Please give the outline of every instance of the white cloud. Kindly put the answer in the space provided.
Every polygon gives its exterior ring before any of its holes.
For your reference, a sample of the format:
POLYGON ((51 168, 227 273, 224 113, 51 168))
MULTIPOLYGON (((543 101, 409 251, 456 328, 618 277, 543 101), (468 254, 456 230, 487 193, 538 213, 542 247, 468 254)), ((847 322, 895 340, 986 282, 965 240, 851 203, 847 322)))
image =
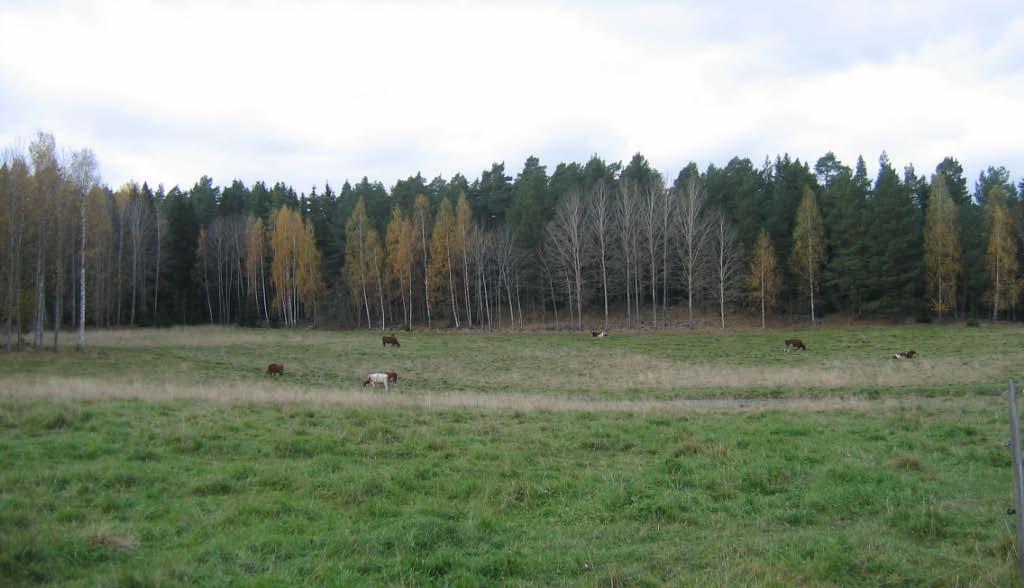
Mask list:
POLYGON ((585 159, 595 150, 608 160, 626 159, 639 150, 670 176, 689 160, 722 164, 733 154, 754 158, 785 152, 812 161, 829 149, 851 165, 860 152, 871 163, 884 148, 897 164, 913 161, 921 174, 952 153, 974 174, 987 164, 1003 164, 1018 172, 1024 161, 1014 143, 1024 130, 1020 112, 1023 19, 989 22, 1004 4, 981 7, 977 22, 963 16, 955 4, 905 3, 886 13, 883 5, 827 10, 802 2, 766 9, 734 3, 717 12, 697 6, 651 3, 639 8, 539 3, 360 3, 150 2, 97 2, 0 6, 0 103, 13 110, 0 117, 0 140, 7 144, 40 128, 53 131, 61 143, 93 147, 111 184, 134 178, 188 186, 206 172, 223 184, 233 178, 289 181, 297 189, 369 175, 388 183, 421 170, 427 177, 461 172, 472 178, 493 161, 505 161, 512 172, 533 152, 545 163, 585 159))

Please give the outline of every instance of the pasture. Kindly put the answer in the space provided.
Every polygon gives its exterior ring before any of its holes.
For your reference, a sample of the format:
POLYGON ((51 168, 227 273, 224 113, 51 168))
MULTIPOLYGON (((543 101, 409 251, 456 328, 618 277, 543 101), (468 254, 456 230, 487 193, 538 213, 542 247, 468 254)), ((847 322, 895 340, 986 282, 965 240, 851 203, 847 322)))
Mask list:
POLYGON ((402 346, 382 348, 380 333, 192 328, 92 333, 89 352, 0 354, 0 584, 119 585, 524 585, 865 586, 1014 585, 1011 476, 1006 427, 1005 380, 1024 373, 1020 328, 916 326, 623 334, 595 340, 587 333, 396 333, 402 346), (390 392, 361 386, 368 373, 388 369, 400 375, 390 392), (802 339, 808 350, 785 353, 782 342, 791 336, 802 339), (920 354, 911 361, 892 360, 893 353, 912 349, 920 354), (283 377, 265 375, 270 362, 284 363, 283 377))

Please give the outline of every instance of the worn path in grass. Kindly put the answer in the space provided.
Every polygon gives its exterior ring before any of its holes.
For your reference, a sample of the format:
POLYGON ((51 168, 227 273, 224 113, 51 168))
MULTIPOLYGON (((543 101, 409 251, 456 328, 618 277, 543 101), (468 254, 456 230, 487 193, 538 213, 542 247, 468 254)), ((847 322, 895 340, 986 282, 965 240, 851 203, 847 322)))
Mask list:
POLYGON ((326 391, 321 389, 274 383, 193 385, 157 384, 141 381, 133 383, 113 383, 97 380, 54 377, 50 378, 4 379, 0 399, 12 400, 22 398, 93 401, 134 399, 154 401, 175 400, 204 400, 233 403, 304 403, 328 407, 387 408, 416 408, 432 410, 468 409, 479 410, 566 412, 612 412, 646 414, 729 413, 753 413, 769 411, 806 412, 830 412, 839 411, 878 412, 902 409, 957 407, 966 405, 983 406, 1006 402, 996 395, 888 396, 879 398, 857 397, 720 398, 636 399, 594 399, 559 396, 466 392, 405 394, 396 389, 390 392, 365 390, 326 391))
POLYGON ((0 354, 0 385, 39 390, 61 385, 60 378, 74 378, 84 386, 109 387, 116 396, 133 387, 144 397, 154 390, 251 388, 265 395, 268 386, 279 386, 286 396, 295 387, 356 397, 367 372, 394 369, 401 375, 394 393, 423 399, 441 395, 496 396, 510 395, 596 400, 673 400, 691 398, 741 398, 988 394, 1024 372, 1024 330, 1010 325, 973 328, 949 326, 912 326, 904 327, 843 327, 763 331, 616 333, 604 340, 574 333, 398 333, 402 348, 382 348, 378 332, 293 331, 202 327, 91 332, 88 353, 80 356, 67 347, 58 352, 0 354), (807 352, 783 352, 782 339, 792 336, 805 340, 807 352), (286 376, 272 382, 264 374, 267 363, 284 362, 286 376), (893 352, 915 349, 919 356, 910 362, 891 359, 893 352))

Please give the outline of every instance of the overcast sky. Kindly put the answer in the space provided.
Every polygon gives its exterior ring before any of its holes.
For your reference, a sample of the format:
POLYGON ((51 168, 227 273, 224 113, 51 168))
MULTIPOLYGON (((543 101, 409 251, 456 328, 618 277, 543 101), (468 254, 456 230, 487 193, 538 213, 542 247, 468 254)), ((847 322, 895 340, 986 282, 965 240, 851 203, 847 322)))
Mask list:
POLYGON ((39 129, 54 133, 60 146, 94 149, 104 181, 115 187, 129 179, 189 187, 204 173, 223 186, 233 179, 284 181, 300 191, 368 176, 387 185, 420 171, 427 179, 462 172, 471 180, 497 160, 514 176, 528 155, 535 154, 552 170, 559 161, 584 161, 595 153, 609 161, 627 160, 638 150, 670 178, 690 160, 723 165, 735 154, 760 161, 783 152, 813 162, 829 149, 851 167, 861 153, 872 171, 883 148, 898 168, 910 163, 928 174, 946 154, 959 158, 972 182, 986 165, 1005 165, 1017 182, 1024 169, 1024 11, 1018 2, 796 2, 573 2, 388 2, 98 1, 0 0, 0 146, 25 145, 39 129))

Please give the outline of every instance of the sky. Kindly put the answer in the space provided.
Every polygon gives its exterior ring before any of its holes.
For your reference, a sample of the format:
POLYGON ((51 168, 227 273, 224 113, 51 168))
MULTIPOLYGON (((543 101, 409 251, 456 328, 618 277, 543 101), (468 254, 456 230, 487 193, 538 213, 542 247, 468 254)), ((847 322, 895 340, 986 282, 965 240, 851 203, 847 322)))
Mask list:
POLYGON ((471 181, 494 162, 504 162, 510 176, 533 154, 552 171, 558 162, 585 161, 595 154, 608 161, 627 161, 638 151, 670 179, 688 163, 725 165, 734 155, 755 161, 785 153, 811 163, 830 150, 851 167, 862 154, 873 172, 883 149, 898 169, 911 163, 924 175, 949 154, 962 162, 970 185, 987 165, 1006 166, 1016 183, 1024 172, 1024 10, 1012 1, 716 2, 576 2, 206 1, 0 0, 0 147, 24 148, 39 130, 53 133, 60 147, 94 150, 104 183, 116 187, 129 180, 190 188, 202 174, 219 184, 285 181, 300 192, 368 177, 388 186, 419 171, 428 179, 462 173, 471 181))

